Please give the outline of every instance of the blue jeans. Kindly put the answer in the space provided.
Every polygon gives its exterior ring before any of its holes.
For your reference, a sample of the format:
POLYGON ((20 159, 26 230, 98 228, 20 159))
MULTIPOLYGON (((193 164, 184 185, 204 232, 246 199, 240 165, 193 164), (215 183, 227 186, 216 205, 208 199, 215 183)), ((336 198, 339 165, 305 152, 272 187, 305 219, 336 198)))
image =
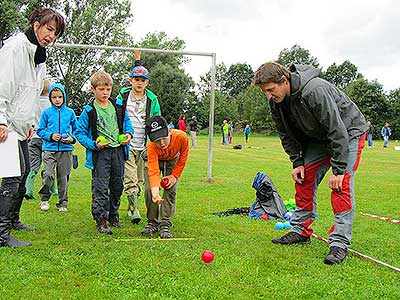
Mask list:
POLYGON ((383 147, 387 147, 388 146, 389 136, 383 136, 384 142, 383 147))
POLYGON ((368 147, 372 147, 373 145, 373 138, 372 134, 368 134, 367 137, 368 143, 368 147))

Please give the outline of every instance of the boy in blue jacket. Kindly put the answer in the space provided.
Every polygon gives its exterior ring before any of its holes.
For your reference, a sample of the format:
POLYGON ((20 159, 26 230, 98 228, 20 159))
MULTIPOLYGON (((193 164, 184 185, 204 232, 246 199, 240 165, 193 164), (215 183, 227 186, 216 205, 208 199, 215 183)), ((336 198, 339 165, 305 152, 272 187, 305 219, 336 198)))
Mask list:
POLYGON ((96 99, 91 104, 84 106, 82 113, 79 119, 76 137, 81 144, 86 148, 86 159, 85 166, 92 170, 92 215, 96 223, 96 230, 100 233, 113 234, 109 226, 120 227, 118 211, 120 204, 120 200, 123 190, 125 161, 129 159, 129 144, 134 132, 133 127, 122 101, 118 99, 116 100, 110 98, 113 81, 110 75, 102 71, 98 71, 90 79, 91 89, 96 99))
POLYGON ((51 85, 49 89, 49 99, 52 105, 47 109, 43 111, 37 132, 38 136, 43 139, 42 152, 42 158, 44 166, 44 170, 42 180, 42 187, 39 192, 41 200, 40 209, 46 212, 49 208, 49 200, 52 194, 51 190, 55 178, 54 171, 55 167, 57 171, 57 181, 59 192, 59 200, 56 206, 59 212, 66 212, 68 205, 68 183, 71 171, 73 145, 76 141, 74 136, 77 126, 76 116, 73 110, 66 105, 66 93, 63 85, 57 83, 51 85))

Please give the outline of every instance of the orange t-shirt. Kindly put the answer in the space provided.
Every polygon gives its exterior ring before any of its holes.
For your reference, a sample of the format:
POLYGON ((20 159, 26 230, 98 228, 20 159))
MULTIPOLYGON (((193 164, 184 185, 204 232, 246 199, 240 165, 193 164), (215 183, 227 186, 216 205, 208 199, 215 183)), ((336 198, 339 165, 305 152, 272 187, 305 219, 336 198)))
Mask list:
POLYGON ((179 157, 175 166, 173 169, 171 174, 177 178, 180 177, 186 164, 189 152, 189 145, 188 138, 185 132, 175 129, 171 129, 170 134, 171 141, 166 149, 161 149, 156 147, 154 143, 149 141, 147 145, 148 165, 148 172, 150 184, 150 187, 155 187, 160 186, 160 177, 159 160, 172 160, 179 157))

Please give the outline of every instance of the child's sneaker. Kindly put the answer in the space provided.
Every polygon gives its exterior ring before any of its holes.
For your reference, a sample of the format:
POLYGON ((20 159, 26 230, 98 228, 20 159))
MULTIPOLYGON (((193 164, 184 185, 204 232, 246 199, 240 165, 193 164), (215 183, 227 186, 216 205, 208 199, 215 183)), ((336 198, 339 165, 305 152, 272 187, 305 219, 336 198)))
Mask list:
POLYGON ((39 207, 42 211, 48 211, 50 207, 49 202, 47 201, 41 201, 39 207))
POLYGON ((170 232, 170 227, 166 225, 162 225, 164 226, 160 226, 159 232, 160 234, 160 238, 163 239, 169 239, 173 238, 172 234, 170 232))
POLYGON ((68 211, 67 207, 59 207, 57 208, 59 212, 67 212, 68 211))
POLYGON ((157 224, 152 222, 148 222, 147 224, 141 232, 142 235, 145 236, 150 236, 158 232, 158 226, 157 224))

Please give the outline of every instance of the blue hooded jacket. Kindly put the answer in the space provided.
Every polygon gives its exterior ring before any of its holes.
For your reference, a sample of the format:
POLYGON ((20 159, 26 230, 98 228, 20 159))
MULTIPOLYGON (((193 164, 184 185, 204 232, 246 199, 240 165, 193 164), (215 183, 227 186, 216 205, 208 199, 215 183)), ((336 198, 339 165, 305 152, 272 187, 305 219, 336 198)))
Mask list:
POLYGON ((63 104, 59 108, 52 103, 51 107, 43 111, 37 132, 38 136, 43 139, 42 151, 72 151, 74 148, 73 144, 76 142, 75 133, 77 126, 77 120, 74 111, 66 105, 66 94, 64 86, 59 83, 55 83, 50 86, 49 91, 49 100, 51 103, 51 94, 54 89, 57 89, 61 91, 63 95, 63 104), (62 135, 67 134, 73 138, 73 142, 70 144, 59 141, 55 141, 51 138, 53 134, 60 134, 62 135))

